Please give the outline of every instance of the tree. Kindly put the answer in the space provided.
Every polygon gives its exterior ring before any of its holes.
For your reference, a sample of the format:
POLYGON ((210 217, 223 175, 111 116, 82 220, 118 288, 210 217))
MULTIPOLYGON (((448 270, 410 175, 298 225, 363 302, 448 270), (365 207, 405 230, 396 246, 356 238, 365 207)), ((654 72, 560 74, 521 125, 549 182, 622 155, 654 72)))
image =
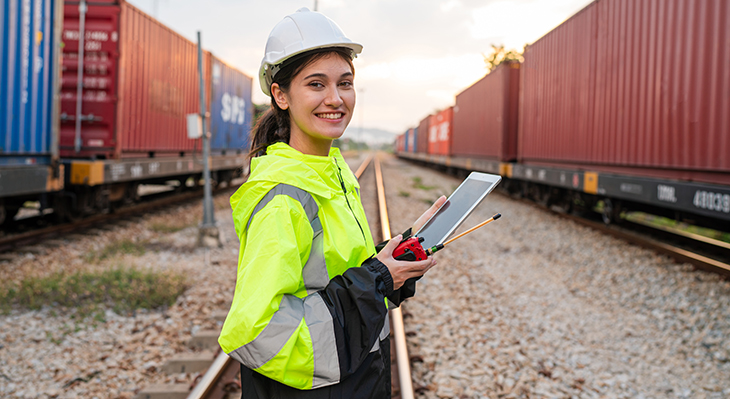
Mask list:
POLYGON ((492 50, 490 54, 486 55, 482 53, 488 72, 490 72, 496 68, 500 64, 507 61, 514 61, 523 62, 523 53, 515 49, 505 50, 504 44, 499 46, 492 44, 492 50))

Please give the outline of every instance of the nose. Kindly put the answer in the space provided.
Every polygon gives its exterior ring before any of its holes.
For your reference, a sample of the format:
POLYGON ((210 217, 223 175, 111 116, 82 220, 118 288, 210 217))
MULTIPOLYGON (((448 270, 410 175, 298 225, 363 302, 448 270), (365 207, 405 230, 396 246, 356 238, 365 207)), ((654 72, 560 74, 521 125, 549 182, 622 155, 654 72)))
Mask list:
POLYGON ((325 105, 330 106, 335 108, 340 107, 343 103, 342 99, 339 92, 338 87, 334 86, 329 88, 325 100, 325 105))

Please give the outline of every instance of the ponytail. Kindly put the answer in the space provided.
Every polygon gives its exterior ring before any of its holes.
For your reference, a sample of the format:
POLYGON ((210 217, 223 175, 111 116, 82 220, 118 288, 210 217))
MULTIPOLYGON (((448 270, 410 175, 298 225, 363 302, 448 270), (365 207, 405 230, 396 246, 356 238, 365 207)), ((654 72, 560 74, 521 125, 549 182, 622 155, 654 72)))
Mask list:
MULTIPOLYGON (((267 147, 278 142, 289 143, 291 133, 289 112, 280 108, 272 96, 271 101, 271 106, 260 118, 253 130, 253 136, 248 157, 250 172, 250 162, 252 158, 265 155, 267 147)), ((350 49, 338 47, 333 47, 313 50, 303 53, 286 60, 274 77, 272 83, 277 83, 283 92, 288 92, 293 78, 308 65, 322 58, 332 55, 336 55, 347 61, 354 74, 354 67, 352 63, 352 53, 350 49)))
POLYGON ((267 147, 272 144, 279 142, 288 143, 290 136, 289 113, 279 107, 272 97, 271 106, 259 119, 254 129, 254 135, 251 144, 251 148, 249 154, 249 160, 254 157, 260 156, 264 155, 267 147))

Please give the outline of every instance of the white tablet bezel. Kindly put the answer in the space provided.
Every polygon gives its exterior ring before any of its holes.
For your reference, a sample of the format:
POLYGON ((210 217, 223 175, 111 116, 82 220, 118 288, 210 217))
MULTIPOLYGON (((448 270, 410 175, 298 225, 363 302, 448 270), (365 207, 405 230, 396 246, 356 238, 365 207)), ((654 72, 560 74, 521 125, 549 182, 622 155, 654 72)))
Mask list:
MULTIPOLYGON (((470 207, 454 225, 438 240, 437 244, 441 244, 446 241, 463 222, 483 200, 497 185, 501 180, 501 176, 497 175, 478 172, 472 172, 447 199, 449 200, 457 194, 459 190, 467 181, 471 180, 484 181, 492 184, 487 189, 470 207)), ((418 236, 421 232, 438 213, 441 208, 434 213, 434 214, 419 230, 415 235, 418 236)))

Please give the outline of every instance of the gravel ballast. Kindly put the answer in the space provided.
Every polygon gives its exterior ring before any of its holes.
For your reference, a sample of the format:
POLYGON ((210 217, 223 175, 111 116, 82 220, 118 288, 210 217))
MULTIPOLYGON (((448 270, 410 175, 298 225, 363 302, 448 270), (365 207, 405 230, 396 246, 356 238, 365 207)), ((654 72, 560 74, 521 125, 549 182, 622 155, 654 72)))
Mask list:
POLYGON ((227 196, 219 195, 214 198, 216 209, 215 216, 225 243, 221 248, 197 248, 198 225, 202 219, 200 202, 177 206, 133 221, 111 224, 66 238, 61 246, 47 249, 44 254, 26 254, 12 261, 0 264, 0 278, 6 281, 15 281, 31 275, 43 276, 58 272, 69 273, 100 268, 130 267, 160 271, 172 271, 185 274, 189 287, 170 308, 138 311, 127 314, 117 314, 107 308, 80 321, 77 310, 47 306, 39 310, 28 310, 15 306, 0 316, 0 398, 132 398, 141 389, 149 385, 163 383, 192 383, 199 373, 168 375, 162 372, 163 364, 175 354, 192 352, 186 343, 197 331, 221 328, 213 316, 213 312, 228 310, 235 284, 238 247, 227 196), (88 261, 90 253, 98 253, 111 244, 120 240, 131 240, 145 245, 144 255, 122 253, 92 264, 88 261))
MULTIPOLYGON (((540 209, 495 193, 490 195, 456 232, 464 231, 498 212, 504 217, 437 253, 438 265, 419 282, 417 296, 405 302, 403 307, 417 397, 429 398, 730 398, 730 284, 717 276, 703 272, 565 220, 540 209)), ((383 166, 393 236, 407 228, 441 194, 450 194, 462 180, 394 158, 385 159, 383 166)))
MULTIPOLYGON (((458 231, 463 231, 500 211, 504 217, 437 253, 438 265, 419 282, 417 295, 403 304, 417 397, 430 398, 730 398, 730 282, 582 227, 539 209, 495 193, 490 195, 458 231)), ((106 308, 100 317, 80 321, 73 318, 76 310, 48 306, 36 311, 13 307, 0 317, 0 398, 132 398, 138 390, 152 384, 175 382, 192 383, 197 373, 166 375, 161 370, 165 361, 177 353, 190 352, 185 343, 198 331, 221 328, 212 313, 228 310, 235 284, 238 245, 225 195, 216 197, 216 218, 225 242, 221 248, 196 248, 200 204, 183 205, 136 220, 65 238, 62 245, 0 264, 0 279, 13 282, 28 276, 124 265, 185 273, 190 286, 171 307, 119 315, 106 308), (148 246, 144 255, 121 254, 92 265, 85 263, 86 253, 98 252, 114 241, 131 238, 148 246), (161 232, 165 226, 184 226, 177 232, 161 232)), ((451 193, 462 180, 386 156, 383 168, 393 235, 405 230, 439 195, 451 193)), ((373 235, 380 235, 372 177, 361 183, 362 196, 373 235)), ((362 158, 350 162, 354 171, 362 158)))

